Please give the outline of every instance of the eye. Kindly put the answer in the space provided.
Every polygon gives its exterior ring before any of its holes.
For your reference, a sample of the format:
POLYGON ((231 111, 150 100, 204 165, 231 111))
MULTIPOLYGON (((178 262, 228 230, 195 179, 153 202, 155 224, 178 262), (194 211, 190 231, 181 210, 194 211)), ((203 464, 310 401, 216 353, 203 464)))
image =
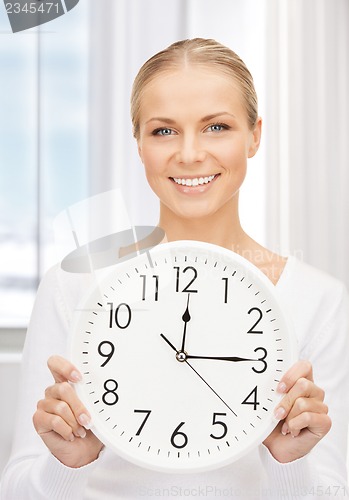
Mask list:
POLYGON ((206 130, 210 132, 216 132, 214 133, 220 132, 224 130, 229 130, 231 127, 223 123, 215 123, 217 124, 213 124, 208 127, 207 128, 206 130))
POLYGON ((159 128, 155 129, 152 133, 153 135, 168 136, 172 135, 175 132, 172 129, 168 128, 164 127, 166 128, 159 128))

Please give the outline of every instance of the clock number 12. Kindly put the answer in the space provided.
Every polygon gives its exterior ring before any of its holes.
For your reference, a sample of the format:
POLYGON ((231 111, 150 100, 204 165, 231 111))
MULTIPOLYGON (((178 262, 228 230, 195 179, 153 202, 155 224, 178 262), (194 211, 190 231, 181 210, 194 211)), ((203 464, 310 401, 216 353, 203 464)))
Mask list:
MULTIPOLYGON (((191 271, 193 274, 193 276, 190 282, 183 288, 182 292, 191 293, 196 293, 199 291, 196 289, 189 289, 189 288, 197 278, 198 273, 196 269, 195 268, 191 266, 186 266, 182 271, 183 274, 187 272, 187 271, 191 271)), ((176 292, 180 292, 180 267, 176 266, 173 267, 176 271, 176 292)))

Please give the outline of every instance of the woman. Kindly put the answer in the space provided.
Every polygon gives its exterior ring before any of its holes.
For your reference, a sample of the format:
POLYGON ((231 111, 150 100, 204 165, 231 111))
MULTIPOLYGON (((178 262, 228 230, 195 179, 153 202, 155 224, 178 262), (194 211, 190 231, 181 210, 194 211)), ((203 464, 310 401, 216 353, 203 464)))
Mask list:
POLYGON ((257 152, 261 136, 261 121, 257 112, 257 99, 251 75, 242 61, 234 52, 212 40, 194 39, 175 43, 146 62, 135 79, 131 102, 132 120, 139 153, 150 185, 160 201, 159 225, 165 232, 168 241, 188 239, 215 243, 246 257, 270 279, 292 313, 300 348, 300 360, 283 377, 277 390, 285 395, 274 412, 279 424, 259 448, 230 466, 204 474, 176 476, 143 470, 113 455, 89 430, 90 416, 74 392, 73 383, 81 379, 81 375, 66 358, 66 339, 73 311, 86 284, 86 277, 68 274, 57 268, 51 270, 41 284, 28 333, 23 362, 24 379, 19 418, 12 456, 3 478, 4 499, 136 498, 204 496, 211 498, 226 496, 238 498, 311 498, 315 496, 340 497, 346 496, 346 444, 348 397, 348 298, 344 285, 291 257, 287 259, 265 249, 248 236, 241 227, 238 208, 239 190, 246 174, 247 160, 257 152), (44 368, 46 358, 54 380, 53 386, 44 368), (36 434, 29 419, 32 413, 36 434))

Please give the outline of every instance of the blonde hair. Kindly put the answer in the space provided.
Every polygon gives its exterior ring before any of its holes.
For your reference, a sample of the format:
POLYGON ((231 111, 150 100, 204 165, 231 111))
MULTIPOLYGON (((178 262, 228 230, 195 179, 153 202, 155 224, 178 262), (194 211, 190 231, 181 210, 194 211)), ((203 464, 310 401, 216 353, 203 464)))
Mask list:
POLYGON ((194 64, 205 66, 212 65, 234 79, 240 90, 245 103, 249 125, 252 130, 257 122, 258 114, 258 108, 257 97, 252 76, 245 64, 241 59, 234 51, 212 39, 195 38, 178 41, 172 44, 167 48, 156 54, 146 61, 140 69, 134 81, 131 96, 131 116, 133 127, 133 133, 135 138, 139 139, 139 123, 142 92, 146 85, 160 73, 183 66, 194 64))

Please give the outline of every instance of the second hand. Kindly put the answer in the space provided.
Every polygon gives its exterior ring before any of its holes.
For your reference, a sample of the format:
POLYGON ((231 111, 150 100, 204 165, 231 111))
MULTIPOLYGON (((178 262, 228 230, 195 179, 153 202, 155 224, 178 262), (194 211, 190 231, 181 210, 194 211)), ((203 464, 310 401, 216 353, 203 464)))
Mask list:
MULTIPOLYGON (((221 401, 236 417, 237 415, 235 412, 221 397, 211 386, 196 370, 186 359, 185 359, 181 361, 185 361, 186 363, 196 374, 210 389, 221 401)), ((170 341, 162 334, 160 334, 160 335, 174 351, 178 354, 180 353, 170 341)))

